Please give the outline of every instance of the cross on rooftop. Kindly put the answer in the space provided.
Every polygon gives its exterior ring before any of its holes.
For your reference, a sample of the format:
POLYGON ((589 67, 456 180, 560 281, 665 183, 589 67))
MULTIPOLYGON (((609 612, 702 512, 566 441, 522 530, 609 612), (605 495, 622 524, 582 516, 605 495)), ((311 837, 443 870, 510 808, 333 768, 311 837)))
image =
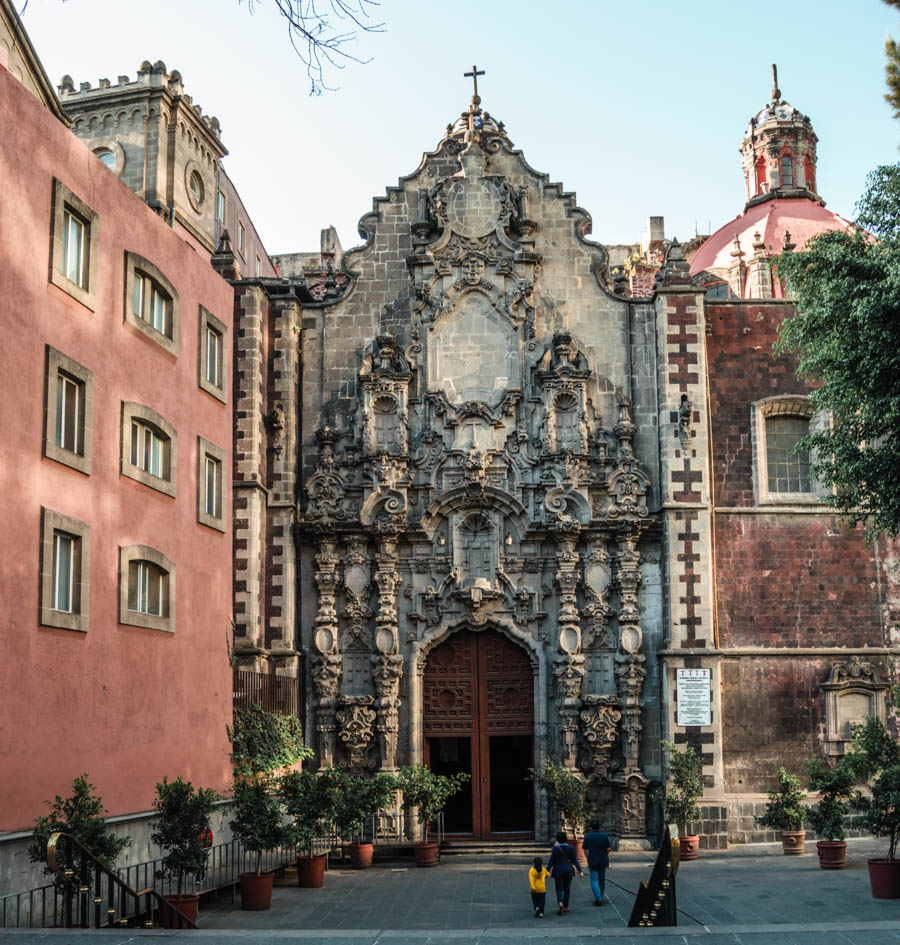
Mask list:
POLYGON ((469 77, 473 78, 474 89, 473 100, 478 100, 477 77, 485 74, 485 71, 481 71, 477 70, 477 66, 473 65, 471 72, 464 73, 464 77, 469 77))

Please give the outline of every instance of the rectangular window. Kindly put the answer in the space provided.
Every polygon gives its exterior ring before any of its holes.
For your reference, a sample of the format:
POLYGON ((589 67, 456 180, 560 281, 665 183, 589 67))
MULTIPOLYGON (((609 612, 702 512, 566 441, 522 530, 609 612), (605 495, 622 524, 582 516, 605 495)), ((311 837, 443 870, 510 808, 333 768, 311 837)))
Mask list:
POLYGON ((57 385, 56 435, 55 442, 56 446, 80 455, 83 453, 82 431, 83 421, 83 384, 70 377, 59 370, 57 385))
POLYGON ((87 289, 87 274, 85 262, 86 224, 67 207, 63 215, 63 228, 62 271, 66 278, 81 288, 87 289))
POLYGON ((242 223, 239 220, 238 225, 238 250, 241 256, 245 255, 244 254, 245 244, 245 229, 242 223))
POLYGON ((765 427, 767 460, 768 488, 770 493, 783 494, 812 492, 809 473, 810 462, 808 452, 795 450, 799 440, 809 433, 809 420, 804 417, 784 415, 766 417, 765 427))
POLYGON ((73 536, 58 530, 54 530, 53 542, 52 609, 66 613, 73 613, 73 586, 76 569, 75 562, 77 539, 73 536))
POLYGON ((217 204, 217 219, 220 224, 224 224, 225 220, 225 199, 224 195, 221 191, 218 193, 217 204))
POLYGON ((164 583, 165 577, 162 571, 151 562, 143 561, 132 561, 129 568, 129 609, 136 612, 153 616, 163 616, 164 583))
POLYGON ((153 279, 136 271, 133 280, 132 303, 132 310, 135 317, 150 325, 154 329, 168 338, 172 337, 171 321, 169 317, 170 297, 162 291, 153 279))
POLYGON ((150 427, 133 420, 132 425, 131 458, 131 464, 141 470, 159 478, 163 478, 165 441, 150 427))
POLYGON ((211 326, 207 324, 206 331, 206 380, 215 387, 221 387, 221 373, 222 335, 211 326))
POLYGON ((90 527, 84 522, 43 507, 41 511, 40 607, 40 625, 84 632, 88 631, 90 604, 90 527))
POLYGON ((259 255, 257 255, 255 261, 255 276, 260 278, 261 272, 261 261, 259 255))
POLYGON ((205 480, 205 514, 216 519, 221 515, 219 502, 221 487, 221 463, 213 457, 207 456, 205 460, 206 473, 205 480))

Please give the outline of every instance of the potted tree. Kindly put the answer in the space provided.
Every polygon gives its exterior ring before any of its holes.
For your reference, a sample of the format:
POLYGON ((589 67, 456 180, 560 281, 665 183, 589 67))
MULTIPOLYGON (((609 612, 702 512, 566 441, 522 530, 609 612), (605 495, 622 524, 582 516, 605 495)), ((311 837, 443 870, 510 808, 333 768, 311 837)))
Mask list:
POLYGON ((784 855, 798 855, 804 853, 805 833, 803 825, 806 816, 805 795, 800 786, 800 779, 796 776, 787 773, 786 768, 780 767, 778 774, 778 789, 769 790, 765 813, 755 819, 759 825, 780 831, 784 855))
POLYGON ((698 801, 703 792, 701 773, 702 769, 702 759, 691 746, 686 746, 681 752, 673 742, 663 740, 661 748, 669 754, 669 771, 664 797, 665 815, 668 822, 673 822, 677 825, 679 836, 680 860, 692 860, 698 858, 699 846, 699 835, 687 833, 688 824, 699 820, 701 815, 698 801))
MULTIPOLYGON (((36 819, 29 851, 30 861, 43 863, 45 872, 52 873, 47 865, 47 848, 52 833, 61 832, 71 835, 107 867, 112 869, 119 855, 131 842, 130 838, 117 836, 110 828, 102 816, 107 812, 100 797, 94 793, 95 789, 86 773, 75 778, 72 783, 72 795, 66 798, 57 795, 53 801, 46 802, 50 809, 49 813, 36 819)), ((70 861, 67 847, 60 847, 57 851, 57 865, 64 870, 72 870, 75 877, 85 877, 89 886, 93 878, 93 871, 84 869, 81 857, 76 852, 70 861)))
MULTIPOLYGON (((194 788, 191 782, 184 782, 180 776, 172 783, 165 778, 156 785, 156 797, 154 801, 155 816, 150 839, 166 852, 158 875, 177 880, 176 895, 163 897, 194 923, 197 916, 199 895, 184 893, 184 877, 205 871, 207 855, 206 838, 210 829, 210 818, 214 803, 219 797, 213 789, 194 788)), ((164 925, 168 917, 164 914, 164 925)))
POLYGON ((360 830, 365 819, 390 804, 394 790, 398 787, 398 780, 389 774, 380 773, 371 778, 347 773, 341 776, 339 797, 334 820, 339 837, 348 842, 352 868, 366 868, 371 866, 374 848, 372 843, 360 842, 360 830))
POLYGON ((582 832, 587 819, 586 796, 586 783, 568 768, 554 764, 550 759, 545 759, 540 770, 530 769, 530 778, 537 785, 545 789, 554 805, 565 829, 571 833, 571 844, 580 863, 585 866, 586 860, 583 851, 583 837, 578 834, 582 832))
POLYGON ((286 812, 293 820, 293 827, 299 851, 297 858, 298 884, 305 888, 319 888, 323 886, 326 854, 312 854, 316 841, 329 834, 340 796, 339 775, 331 768, 318 775, 308 771, 288 771, 279 780, 279 793, 286 812))
POLYGON ((817 804, 810 807, 807 812, 807 819, 821 839, 816 844, 820 868, 829 870, 846 868, 845 818, 849 812, 848 801, 853 791, 854 777, 852 770, 843 758, 835 767, 826 766, 820 758, 812 758, 808 764, 808 787, 810 791, 818 793, 820 798, 817 804))
POLYGON ((856 790, 851 798, 851 804, 859 813, 856 822, 876 836, 888 837, 887 858, 872 858, 867 861, 873 897, 895 899, 900 898, 900 860, 896 859, 897 842, 900 837, 900 750, 881 721, 869 716, 864 722, 854 727, 852 743, 845 761, 858 779, 866 783, 868 794, 856 790))
POLYGON ((255 871, 239 873, 242 910, 260 911, 270 909, 274 877, 274 871, 262 871, 262 851, 291 843, 293 838, 293 829, 284 823, 284 815, 279 799, 271 793, 271 785, 263 779, 251 780, 238 779, 234 786, 234 818, 229 822, 233 835, 241 844, 244 850, 257 854, 255 871))
POLYGON ((410 766, 401 770, 399 784, 405 804, 417 808, 418 821, 424 828, 424 841, 413 844, 416 866, 427 867, 438 865, 438 842, 429 842, 429 829, 450 798, 470 779, 470 775, 462 772, 451 775, 438 775, 425 766, 410 766))

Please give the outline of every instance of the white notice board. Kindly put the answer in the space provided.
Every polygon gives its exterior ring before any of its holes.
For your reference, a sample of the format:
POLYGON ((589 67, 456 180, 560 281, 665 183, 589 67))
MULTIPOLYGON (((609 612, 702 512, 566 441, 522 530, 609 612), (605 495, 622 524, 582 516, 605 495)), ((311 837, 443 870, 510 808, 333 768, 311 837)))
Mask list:
POLYGON ((711 669, 684 669, 680 668, 676 670, 677 676, 677 724, 681 726, 711 726, 711 669))

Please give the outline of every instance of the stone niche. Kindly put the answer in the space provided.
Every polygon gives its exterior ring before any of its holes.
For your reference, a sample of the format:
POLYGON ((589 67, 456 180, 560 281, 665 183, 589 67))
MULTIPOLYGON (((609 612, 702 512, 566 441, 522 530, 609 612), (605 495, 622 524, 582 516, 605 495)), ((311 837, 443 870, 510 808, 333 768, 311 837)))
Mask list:
POLYGON ((821 686, 825 693, 826 723, 825 748, 827 755, 841 755, 845 753, 852 737, 852 726, 870 716, 885 722, 886 694, 889 684, 881 680, 873 664, 854 656, 847 660, 833 665, 828 680, 821 686))
POLYGON ((520 386, 519 344, 515 328, 497 313, 486 296, 476 291, 464 295, 454 307, 453 312, 444 317, 429 335, 429 389, 443 389, 451 405, 474 400, 495 405, 501 400, 506 389, 520 386))

